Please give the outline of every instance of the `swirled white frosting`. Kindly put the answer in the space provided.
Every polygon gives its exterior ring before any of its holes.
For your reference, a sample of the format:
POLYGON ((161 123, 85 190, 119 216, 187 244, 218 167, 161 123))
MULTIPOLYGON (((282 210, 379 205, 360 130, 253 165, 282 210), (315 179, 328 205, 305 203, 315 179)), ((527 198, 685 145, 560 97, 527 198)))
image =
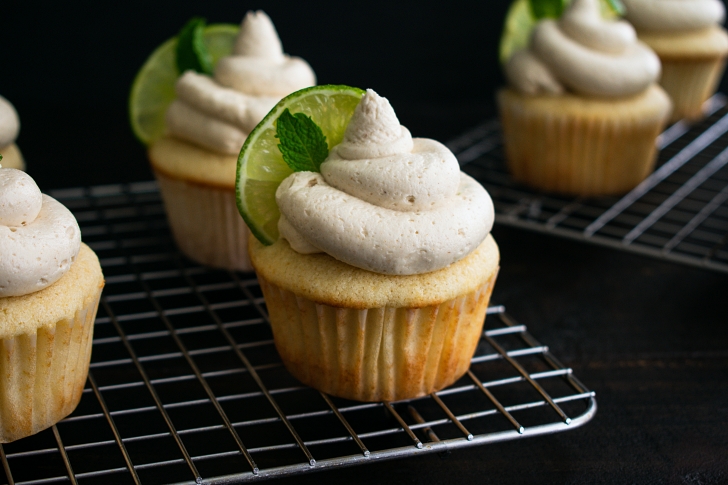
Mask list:
POLYGON ((283 97, 292 92, 315 84, 315 76, 309 65, 302 59, 285 55, 275 29, 269 17, 262 11, 248 13, 243 21, 231 55, 220 59, 216 65, 214 79, 192 71, 185 72, 176 83, 177 98, 169 107, 166 115, 167 129, 169 134, 214 151, 227 154, 237 154, 249 133, 275 105, 283 97))
POLYGON ((657 80, 661 70, 660 61, 651 49, 637 39, 634 29, 627 22, 606 20, 600 14, 599 0, 574 0, 559 20, 542 20, 533 28, 529 48, 515 52, 506 65, 505 72, 509 81, 516 89, 527 94, 551 93, 558 94, 568 89, 579 94, 603 97, 623 97, 640 93, 657 80))
POLYGON ((297 172, 285 179, 276 191, 276 199, 281 212, 279 227, 280 233, 296 251, 303 253, 324 252, 350 265, 382 274, 403 275, 425 273, 445 267, 465 257, 483 241, 492 227, 494 216, 492 201, 483 187, 470 177, 460 172, 456 157, 443 145, 433 140, 412 138, 408 130, 401 125, 387 100, 368 90, 355 110, 341 144, 335 146, 321 168, 321 173, 297 172))
POLYGON ((69 270, 79 251, 81 242, 80 231, 75 218, 67 208, 49 196, 42 194, 31 177, 19 170, 7 168, 0 168, 0 297, 19 296, 38 291, 53 284, 69 270))
POLYGON ((722 24, 725 19, 725 6, 720 0, 623 0, 626 8, 625 18, 639 30, 659 32, 678 32, 703 29, 715 25, 722 24))
POLYGON ((0 148, 7 146, 14 142, 18 135, 20 126, 18 114, 14 107, 8 100, 1 96, 0 97, 0 148))

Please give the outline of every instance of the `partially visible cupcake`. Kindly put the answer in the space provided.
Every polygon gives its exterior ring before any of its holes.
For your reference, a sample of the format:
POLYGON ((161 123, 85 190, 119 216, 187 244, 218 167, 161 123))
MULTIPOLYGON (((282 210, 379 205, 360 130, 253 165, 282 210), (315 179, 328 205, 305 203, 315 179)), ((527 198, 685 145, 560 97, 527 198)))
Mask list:
POLYGON ((182 252, 195 261, 214 267, 239 270, 251 270, 247 252, 248 230, 237 211, 235 199, 235 176, 238 154, 248 134, 281 98, 292 92, 315 84, 315 76, 309 65, 302 59, 285 55, 273 24, 265 12, 248 12, 243 21, 231 55, 219 60, 211 77, 192 71, 183 72, 176 85, 177 98, 169 107, 166 115, 167 135, 151 144, 148 154, 161 191, 173 235, 182 252))
POLYGON ((20 126, 19 118, 17 112, 12 104, 5 98, 0 95, 0 152, 3 156, 2 164, 7 168, 12 168, 24 170, 25 166, 23 157, 15 142, 19 132, 20 126))
POLYGON ((72 412, 80 401, 89 368, 94 321, 104 281, 99 261, 93 251, 81 242, 80 231, 74 216, 59 202, 41 193, 34 181, 25 173, 16 169, 0 168, 0 443, 7 443, 38 432, 54 424, 72 412))
POLYGON ((639 38, 656 52, 662 63, 661 85, 672 99, 674 106, 672 120, 684 118, 695 121, 703 116, 702 105, 716 90, 725 68, 726 57, 728 53, 728 35, 721 25, 725 19, 725 6, 720 0, 622 0, 626 7, 626 18, 636 27, 639 38))
POLYGON ((539 21, 534 28, 527 48, 515 52, 506 63, 505 72, 510 86, 499 91, 497 95, 508 167, 515 180, 537 189, 563 194, 589 196, 624 193, 637 185, 652 171, 657 154, 655 141, 668 119, 671 109, 670 99, 656 83, 660 73, 660 60, 646 45, 638 41, 634 30, 627 22, 602 19, 598 0, 574 0, 558 20, 548 19, 539 21))
POLYGON ((281 238, 268 247, 251 237, 250 254, 264 295, 277 348, 287 369, 300 381, 329 394, 360 401, 399 400, 425 395, 452 384, 466 372, 481 335, 486 310, 499 268, 499 249, 489 233, 495 217, 492 202, 482 185, 461 172, 456 157, 443 145, 431 139, 412 138, 408 130, 400 124, 388 101, 369 89, 355 109, 341 143, 333 146, 318 172, 298 171, 286 178, 277 189, 276 200, 281 213, 278 225, 281 238))

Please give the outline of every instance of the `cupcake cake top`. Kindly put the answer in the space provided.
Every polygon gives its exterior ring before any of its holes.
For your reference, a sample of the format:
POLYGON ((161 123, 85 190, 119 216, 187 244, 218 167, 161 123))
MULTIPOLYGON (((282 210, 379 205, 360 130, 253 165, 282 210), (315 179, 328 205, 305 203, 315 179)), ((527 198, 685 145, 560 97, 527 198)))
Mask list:
POLYGON ((190 70, 185 72, 178 80, 175 87, 177 98, 169 107, 166 114, 167 132, 172 135, 200 146, 223 154, 237 154, 249 133, 280 99, 291 92, 315 84, 316 80, 313 71, 304 60, 284 54, 279 37, 269 17, 262 11, 248 12, 243 21, 231 55, 220 59, 215 67, 214 78, 190 70))
POLYGON ((622 0, 626 8, 626 19, 634 25, 639 31, 664 32, 679 32, 703 29, 724 23, 725 17, 725 7, 721 1, 717 0, 622 0))
POLYGON ((81 242, 80 231, 75 218, 66 207, 49 196, 42 194, 33 179, 22 171, 9 168, 0 168, 0 297, 17 296, 29 294, 43 289, 51 285, 59 279, 69 270, 79 251, 81 242))
POLYGON ((514 88, 526 94, 560 94, 568 90, 582 95, 602 97, 624 97, 640 93, 659 78, 661 67, 659 59, 651 49, 637 39, 634 29, 627 21, 605 19, 601 16, 599 0, 574 0, 558 20, 544 19, 537 23, 531 35, 529 46, 514 53, 505 66, 506 77, 514 88))
POLYGON ((0 97, 0 148, 13 144, 19 133, 20 125, 19 118, 17 112, 12 104, 8 100, 1 96, 0 97))
POLYGON ((302 253, 324 252, 341 261, 356 267, 378 273, 392 275, 406 275, 426 273, 445 267, 467 256, 486 238, 493 224, 494 211, 491 199, 483 187, 474 180, 460 171, 456 157, 443 145, 431 139, 412 138, 409 131, 401 125, 387 99, 368 89, 353 113, 341 143, 333 147, 320 168, 321 172, 295 172, 284 180, 276 191, 276 200, 280 210, 279 231, 295 251, 302 253))

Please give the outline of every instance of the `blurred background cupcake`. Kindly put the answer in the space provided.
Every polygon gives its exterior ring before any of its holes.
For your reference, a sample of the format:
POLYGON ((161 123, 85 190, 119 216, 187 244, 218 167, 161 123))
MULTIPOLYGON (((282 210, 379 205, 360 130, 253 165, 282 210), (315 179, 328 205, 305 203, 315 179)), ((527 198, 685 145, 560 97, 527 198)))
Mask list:
POLYGON ((20 127, 19 117, 13 105, 6 99, 0 95, 0 153, 3 157, 2 166, 9 168, 24 170, 25 166, 23 157, 15 141, 18 135, 20 127))
POLYGON ((592 196, 625 193, 643 180, 653 169, 657 153, 655 141, 667 121, 671 108, 670 100, 656 82, 660 74, 660 61, 649 47, 637 40, 634 29, 625 21, 602 18, 600 0, 575 0, 562 12, 533 12, 539 20, 533 28, 527 47, 513 51, 504 66, 509 86, 496 93, 503 130, 504 145, 508 167, 515 180, 537 189, 563 194, 592 196), (545 18, 548 13, 556 18, 545 18))
POLYGON ((154 73, 164 69, 163 59, 155 52, 141 70, 133 86, 130 102, 132 124, 141 138, 150 143, 148 155, 163 198, 172 233, 179 248, 191 259, 210 266, 244 271, 252 269, 247 254, 248 229, 237 212, 234 189, 238 154, 248 134, 280 99, 291 92, 315 84, 315 76, 309 65, 302 59, 285 55, 276 31, 270 19, 264 12, 259 11, 246 14, 238 32, 226 26, 212 26, 205 28, 198 18, 189 23, 178 36, 176 52, 177 70, 181 75, 175 82, 171 103, 164 110, 147 98, 156 96, 154 73), (208 44, 218 53, 228 52, 217 59, 198 53, 196 46, 199 42, 208 44), (160 117, 158 123, 146 123, 147 110, 150 117, 160 117))
POLYGON ((725 61, 728 54, 728 35, 721 25, 725 19, 725 6, 718 0, 622 0, 626 7, 626 19, 634 25, 640 39, 652 48, 658 55, 662 63, 661 85, 672 99, 674 108, 671 120, 685 118, 694 120, 702 117, 702 105, 716 90, 725 68, 725 61))

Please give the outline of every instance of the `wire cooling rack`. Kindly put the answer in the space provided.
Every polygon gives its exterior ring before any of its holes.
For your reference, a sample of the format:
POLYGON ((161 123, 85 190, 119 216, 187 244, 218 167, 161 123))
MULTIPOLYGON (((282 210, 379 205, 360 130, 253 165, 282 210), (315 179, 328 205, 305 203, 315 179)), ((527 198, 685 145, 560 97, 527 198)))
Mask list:
POLYGON ((301 385, 286 372, 275 350, 262 296, 254 274, 235 273, 204 268, 180 256, 170 236, 155 183, 143 183, 56 191, 51 194, 73 210, 81 226, 84 240, 98 253, 107 280, 96 322, 91 372, 77 411, 50 429, 0 447, 5 484, 80 483, 84 484, 183 483, 229 484, 410 456, 567 430, 588 422, 596 411, 596 398, 553 355, 507 315, 502 307, 490 307, 485 331, 468 373, 451 387, 431 395, 406 402, 359 403, 331 397, 301 385))
POLYGON ((659 137, 657 144, 661 150, 655 172, 629 193, 621 197, 578 198, 557 196, 536 192, 514 182, 506 170, 499 123, 495 120, 488 121, 447 144, 456 154, 464 170, 479 180, 488 190, 495 204, 497 223, 553 234, 728 273, 728 109, 725 96, 718 94, 705 103, 706 120, 691 126, 682 121, 674 124, 659 137))

